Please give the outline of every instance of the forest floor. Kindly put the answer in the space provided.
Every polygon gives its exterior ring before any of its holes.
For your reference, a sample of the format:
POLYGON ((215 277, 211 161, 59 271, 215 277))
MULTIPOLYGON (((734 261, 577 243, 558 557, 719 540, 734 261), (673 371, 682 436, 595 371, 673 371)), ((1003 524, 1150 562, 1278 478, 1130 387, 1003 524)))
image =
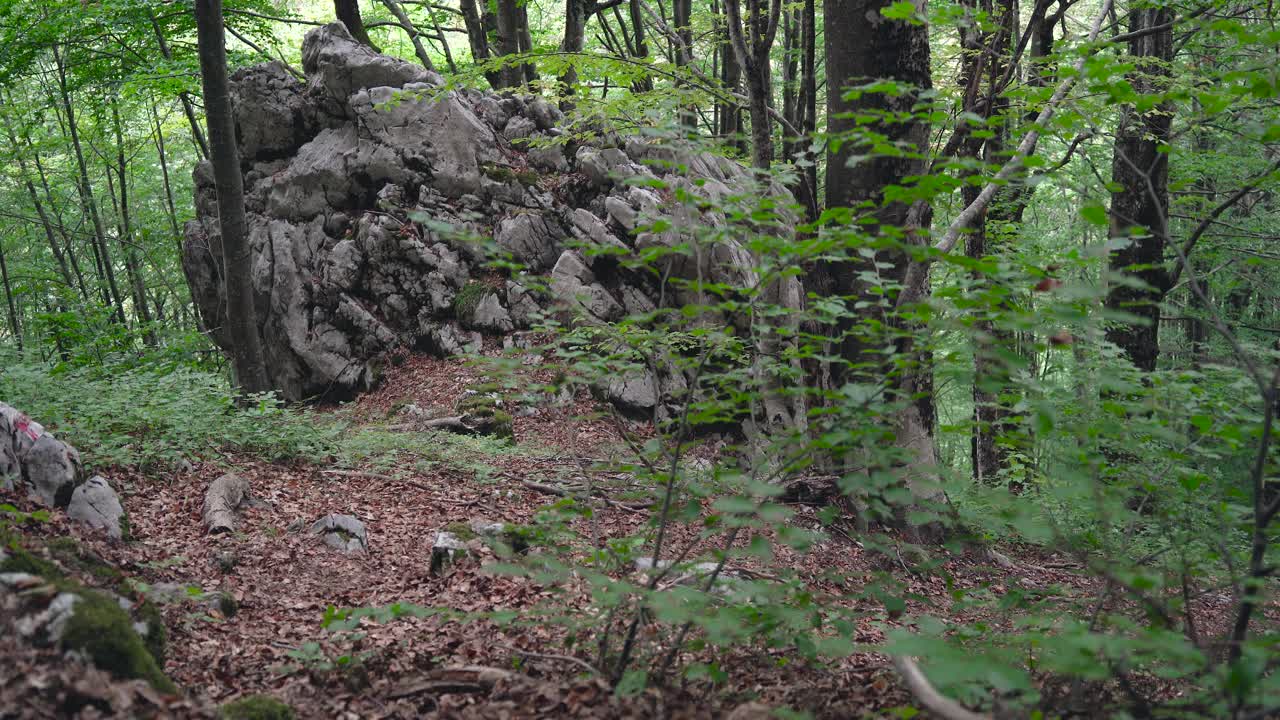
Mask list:
MULTIPOLYGON (((480 519, 522 523, 555 498, 524 484, 574 476, 617 445, 616 428, 608 421, 580 419, 590 402, 584 395, 578 402, 515 418, 516 446, 503 451, 442 441, 376 464, 336 467, 332 457, 278 465, 236 456, 156 478, 125 467, 111 471, 131 516, 132 543, 109 542, 62 517, 21 527, 23 543, 35 549, 51 536, 74 535, 83 549, 149 586, 172 583, 235 597, 235 614, 193 598, 161 605, 169 636, 165 671, 184 691, 180 698, 159 697, 139 682, 123 683, 8 638, 0 639, 0 717, 64 717, 69 695, 85 695, 83 717, 109 705, 117 715, 212 716, 218 705, 245 695, 265 692, 286 701, 304 718, 724 717, 751 718, 743 703, 790 708, 820 718, 890 717, 911 702, 886 657, 869 650, 820 664, 801 661, 788 648, 741 650, 720 666, 727 675, 720 684, 675 680, 631 698, 616 698, 604 681, 565 656, 564 630, 551 621, 500 626, 491 621, 429 617, 363 624, 359 640, 321 629, 326 607, 379 607, 401 602, 470 612, 529 611, 550 603, 586 618, 591 599, 586 585, 547 587, 528 577, 491 574, 483 567, 490 558, 463 561, 442 575, 428 571, 435 532, 450 523, 480 519), (248 479, 259 504, 247 510, 236 533, 207 536, 200 519, 205 487, 229 465, 248 479), (353 513, 369 528, 370 553, 345 556, 297 529, 328 513, 353 513), (431 679, 450 666, 484 666, 508 671, 494 686, 453 692, 431 679)), ((813 593, 866 611, 853 640, 870 647, 896 624, 882 606, 854 598, 858 577, 869 583, 880 572, 893 572, 914 596, 908 610, 957 619, 951 600, 956 589, 984 589, 996 595, 1057 586, 1086 607, 1101 590, 1071 558, 1025 548, 1003 548, 1016 561, 997 564, 984 552, 945 555, 939 571, 916 575, 902 560, 867 551, 851 536, 834 533, 803 555, 779 546, 771 563, 795 571, 813 593)), ((448 410, 479 371, 460 362, 412 357, 392 371, 378 390, 339 410, 360 423, 384 424, 407 402, 448 410)), ((592 530, 601 539, 642 533, 649 514, 601 503, 592 530)), ((1201 600, 1202 634, 1224 621, 1227 598, 1208 595, 1201 600)), ((790 523, 816 529, 816 509, 798 505, 790 523)), ((735 564, 768 577, 768 562, 734 560, 735 564)), ((696 536, 696 527, 674 527, 676 543, 696 536)), ((986 617, 990 632, 1002 631, 1007 619, 986 617)))

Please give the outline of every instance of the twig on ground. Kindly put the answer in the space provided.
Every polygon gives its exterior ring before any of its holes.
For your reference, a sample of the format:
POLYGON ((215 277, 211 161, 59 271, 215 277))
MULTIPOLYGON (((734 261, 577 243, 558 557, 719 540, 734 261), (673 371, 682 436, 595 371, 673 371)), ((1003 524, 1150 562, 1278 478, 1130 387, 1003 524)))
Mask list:
POLYGON ((599 670, 589 663, 579 658, 567 655, 537 652, 506 645, 497 644, 496 647, 528 657, 551 660, 558 660, 575 664, 594 675, 599 675, 603 674, 599 670))
POLYGON ((955 701, 940 694, 931 684, 912 657, 898 656, 892 660, 912 695, 928 710, 944 720, 990 720, 990 716, 970 711, 955 701))

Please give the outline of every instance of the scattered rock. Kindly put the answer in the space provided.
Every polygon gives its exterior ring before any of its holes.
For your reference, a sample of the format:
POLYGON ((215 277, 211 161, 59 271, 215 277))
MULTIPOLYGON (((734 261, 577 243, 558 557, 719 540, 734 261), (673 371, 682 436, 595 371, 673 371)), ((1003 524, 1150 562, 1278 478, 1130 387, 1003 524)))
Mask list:
POLYGON ((40 424, 10 405, 0 402, 0 487, 13 490, 19 481, 24 485, 30 498, 48 507, 65 507, 70 501, 75 487, 83 481, 83 470, 78 452, 70 446, 59 441, 40 424))
POLYGON ((429 570, 430 575, 440 575, 456 562, 467 555, 469 551, 466 541, 454 533, 442 530, 437 533, 432 548, 429 570))
POLYGON ((121 539, 127 526, 126 514, 117 494, 106 479, 100 476, 94 476, 73 491, 67 510, 68 516, 92 528, 103 530, 113 539, 121 539))
POLYGON ((310 529, 311 533, 320 537, 325 544, 346 553, 363 553, 368 551, 367 533, 363 522, 351 515, 343 514, 330 514, 314 522, 310 529))

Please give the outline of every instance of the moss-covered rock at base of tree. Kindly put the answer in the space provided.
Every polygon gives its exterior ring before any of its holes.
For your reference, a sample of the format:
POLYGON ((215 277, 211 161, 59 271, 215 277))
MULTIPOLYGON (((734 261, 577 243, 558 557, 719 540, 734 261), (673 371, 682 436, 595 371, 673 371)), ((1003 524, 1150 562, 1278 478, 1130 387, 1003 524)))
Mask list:
POLYGON ((219 709, 217 717, 221 720, 292 720, 296 717, 293 709, 288 705, 273 697, 265 695, 251 695, 226 704, 219 709))
POLYGON ((135 630, 130 616, 114 599, 98 592, 82 589, 76 594, 80 597, 60 641, 64 648, 79 652, 92 661, 94 665, 118 678, 145 680, 158 690, 168 693, 176 692, 176 687, 163 672, 147 645, 135 630))

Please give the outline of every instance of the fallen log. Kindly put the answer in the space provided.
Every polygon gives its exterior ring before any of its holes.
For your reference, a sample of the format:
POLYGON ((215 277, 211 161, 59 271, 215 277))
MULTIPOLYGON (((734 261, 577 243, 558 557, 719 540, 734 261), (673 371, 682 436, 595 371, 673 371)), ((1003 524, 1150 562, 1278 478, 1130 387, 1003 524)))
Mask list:
POLYGON ((235 473, 227 473, 214 480, 209 486, 206 492, 202 513, 208 534, 217 534, 235 531, 238 520, 237 510, 250 502, 248 481, 235 473))

